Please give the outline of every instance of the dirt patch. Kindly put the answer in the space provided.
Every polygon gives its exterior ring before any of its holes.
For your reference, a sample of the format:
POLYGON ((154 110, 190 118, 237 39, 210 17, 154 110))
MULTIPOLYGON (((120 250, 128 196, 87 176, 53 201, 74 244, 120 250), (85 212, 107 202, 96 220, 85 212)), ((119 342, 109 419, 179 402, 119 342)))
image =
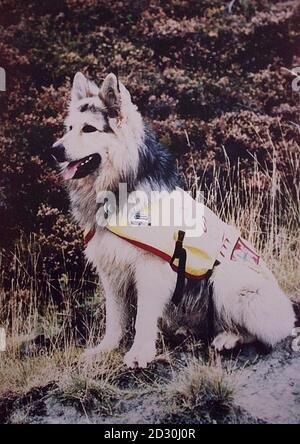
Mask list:
POLYGON ((242 373, 242 382, 236 393, 235 402, 250 414, 263 420, 269 423, 300 423, 300 352, 294 352, 291 348, 291 340, 288 339, 277 346, 271 353, 264 356, 260 356, 255 363, 248 366, 242 373))
MULTIPOLYGON (((197 415, 193 412, 172 412, 165 394, 163 384, 158 390, 155 385, 139 389, 132 381, 141 376, 134 372, 128 372, 128 378, 124 393, 124 397, 116 403, 113 414, 105 415, 101 410, 101 400, 95 403, 92 409, 86 410, 77 406, 63 403, 57 394, 57 386, 53 384, 37 389, 20 398, 15 397, 0 400, 1 422, 10 423, 104 423, 108 424, 149 423, 180 423, 184 424, 207 423, 300 423, 300 352, 293 352, 291 348, 291 339, 287 339, 268 353, 261 353, 253 346, 249 346, 236 355, 224 356, 223 365, 231 370, 231 375, 235 389, 234 404, 231 410, 223 415, 216 415, 209 411, 197 415), (132 388, 131 393, 128 386, 132 388)), ((157 373, 157 378, 166 380, 170 374, 170 369, 167 364, 154 364, 151 373, 157 373)), ((125 381, 120 381, 123 388, 125 381)))

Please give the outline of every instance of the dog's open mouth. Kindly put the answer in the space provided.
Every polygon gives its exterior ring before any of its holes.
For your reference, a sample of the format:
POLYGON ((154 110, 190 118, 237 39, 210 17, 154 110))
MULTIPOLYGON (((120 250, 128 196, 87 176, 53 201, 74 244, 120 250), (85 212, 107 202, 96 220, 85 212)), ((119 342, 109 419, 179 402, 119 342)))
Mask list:
POLYGON ((70 162, 62 171, 62 175, 65 180, 75 179, 79 179, 84 177, 94 172, 99 166, 101 162, 101 157, 99 153, 95 153, 75 161, 70 162))

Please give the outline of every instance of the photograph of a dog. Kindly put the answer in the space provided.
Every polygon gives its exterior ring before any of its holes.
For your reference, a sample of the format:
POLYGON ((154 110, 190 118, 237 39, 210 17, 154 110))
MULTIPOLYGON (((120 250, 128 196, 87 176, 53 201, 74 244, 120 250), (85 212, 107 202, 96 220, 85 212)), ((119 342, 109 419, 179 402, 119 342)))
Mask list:
MULTIPOLYGON (((172 192, 176 185, 175 165, 166 149, 155 141, 155 137, 145 126, 138 110, 131 100, 129 92, 114 74, 108 74, 99 88, 78 72, 74 77, 69 114, 66 119, 66 134, 52 146, 52 154, 62 166, 62 177, 67 180, 73 214, 82 229, 96 225, 97 201, 98 192, 115 191, 120 182, 124 182, 134 191, 142 190, 149 191, 154 190, 172 192)), ((114 235, 109 229, 96 226, 96 230, 86 247, 86 257, 96 267, 105 292, 106 306, 106 331, 101 343, 84 353, 88 355, 112 350, 117 347, 125 331, 123 325, 126 314, 126 294, 130 286, 134 286, 137 296, 137 312, 135 326, 135 338, 132 346, 123 360, 128 367, 144 367, 154 359, 158 318, 162 316, 165 308, 175 290, 176 274, 165 261, 154 254, 129 243, 124 239, 114 235)), ((220 324, 212 344, 218 351, 233 349, 236 345, 258 340, 271 346, 290 335, 296 321, 292 303, 285 295, 273 278, 268 278, 228 258, 223 264, 215 265, 207 285, 191 280, 184 285, 182 297, 188 292, 195 293, 199 299, 209 300, 209 287, 212 287, 212 302, 216 308, 216 324, 220 324)), ((203 303, 203 317, 207 316, 203 303)))
POLYGON ((196 424, 211 423, 299 423, 299 396, 300 332, 299 265, 300 167, 299 94, 297 77, 300 12, 298 2, 194 1, 116 2, 109 6, 100 1, 31 2, 27 11, 19 2, 5 0, 0 25, 5 39, 0 49, 8 81, 6 91, 0 91, 2 129, 0 135, 3 166, 0 183, 1 253, 0 316, 0 423, 196 424), (44 21, 40 28, 33 28, 41 13, 44 21))

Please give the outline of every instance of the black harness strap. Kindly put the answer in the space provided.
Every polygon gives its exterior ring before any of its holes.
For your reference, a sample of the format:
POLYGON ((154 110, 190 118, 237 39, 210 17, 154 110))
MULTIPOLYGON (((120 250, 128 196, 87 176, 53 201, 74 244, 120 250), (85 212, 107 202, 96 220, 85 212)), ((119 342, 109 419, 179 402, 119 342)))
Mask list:
POLYGON ((174 252, 170 262, 170 266, 174 263, 175 259, 179 259, 178 260, 177 281, 173 296, 172 297, 172 302, 177 306, 182 298, 184 289, 185 281, 186 255, 186 251, 183 247, 183 243, 185 232, 180 230, 178 232, 178 237, 175 246, 174 252))
MULTIPOLYGON (((177 280, 175 289, 172 298, 172 302, 177 306, 180 302, 183 296, 185 282, 185 278, 186 260, 187 256, 186 251, 183 246, 183 242, 185 235, 184 231, 178 230, 178 237, 175 246, 174 252, 169 265, 173 265, 175 259, 178 259, 177 280)), ((209 280, 212 274, 212 270, 210 270, 206 276, 208 288, 208 294, 207 317, 207 332, 208 342, 210 343, 214 336, 214 327, 215 317, 213 297, 213 288, 212 284, 209 280)), ((216 261, 215 266, 218 262, 216 261)))
POLYGON ((206 274, 208 289, 208 295, 207 316, 207 335, 208 343, 210 344, 214 338, 215 330, 215 313, 213 297, 213 286, 211 282, 209 281, 212 274, 212 270, 211 270, 206 274))

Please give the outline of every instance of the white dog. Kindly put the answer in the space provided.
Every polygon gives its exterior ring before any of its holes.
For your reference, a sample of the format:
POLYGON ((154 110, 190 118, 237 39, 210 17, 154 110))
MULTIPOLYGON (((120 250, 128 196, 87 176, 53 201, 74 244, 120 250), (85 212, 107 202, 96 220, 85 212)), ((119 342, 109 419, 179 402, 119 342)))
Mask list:
MULTIPOLYGON (((171 155, 156 140, 153 134, 145 125, 127 90, 114 74, 109 74, 99 88, 79 72, 74 79, 68 116, 65 123, 67 133, 52 146, 52 153, 61 166, 61 173, 68 187, 73 215, 82 228, 87 229, 85 254, 88 259, 96 267, 105 292, 106 304, 106 332, 101 343, 84 353, 92 354, 110 350, 118 346, 125 330, 128 301, 126 296, 129 289, 133 288, 137 298, 137 312, 135 324, 135 337, 132 347, 125 355, 124 362, 130 367, 144 367, 155 358, 158 328, 157 323, 174 292, 178 275, 166 260, 122 238, 96 222, 97 211, 106 204, 101 197, 106 190, 116 193, 120 182, 127 184, 128 191, 142 190, 148 193, 153 190, 172 192, 178 183, 171 155)), ((230 349, 240 344, 257 340, 272 346, 290 334, 294 325, 295 317, 292 305, 273 278, 233 260, 226 260, 213 267, 209 275, 202 280, 186 279, 183 294, 183 299, 193 296, 202 301, 201 316, 204 322, 207 315, 207 299, 211 288, 215 315, 214 319, 215 337, 212 344, 217 350, 230 349)))

